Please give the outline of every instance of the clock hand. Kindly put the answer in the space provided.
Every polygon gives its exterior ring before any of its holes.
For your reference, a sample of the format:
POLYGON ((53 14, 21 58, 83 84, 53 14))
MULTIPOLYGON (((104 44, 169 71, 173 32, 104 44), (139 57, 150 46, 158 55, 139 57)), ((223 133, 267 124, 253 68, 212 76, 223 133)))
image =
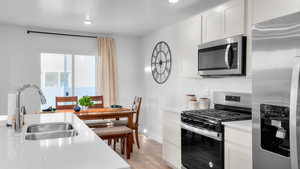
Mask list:
POLYGON ((169 59, 165 61, 162 61, 162 63, 166 63, 171 61, 169 59))

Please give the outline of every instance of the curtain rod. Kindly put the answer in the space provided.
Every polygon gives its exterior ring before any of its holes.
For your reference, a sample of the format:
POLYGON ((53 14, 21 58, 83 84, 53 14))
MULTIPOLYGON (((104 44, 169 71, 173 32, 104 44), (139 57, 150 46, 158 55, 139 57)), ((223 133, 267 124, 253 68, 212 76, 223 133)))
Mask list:
POLYGON ((27 30, 27 34, 33 33, 38 34, 47 34, 52 35, 67 36, 75 37, 90 38, 97 38, 97 36, 80 35, 76 34, 69 34, 61 33, 53 32, 49 32, 37 31, 27 30))

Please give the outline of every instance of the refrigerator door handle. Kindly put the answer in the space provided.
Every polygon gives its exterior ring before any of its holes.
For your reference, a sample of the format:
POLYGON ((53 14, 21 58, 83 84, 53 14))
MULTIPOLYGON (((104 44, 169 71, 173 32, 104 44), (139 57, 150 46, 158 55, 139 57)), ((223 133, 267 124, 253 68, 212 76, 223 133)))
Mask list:
POLYGON ((297 64, 293 69, 291 85, 290 98, 290 149, 291 161, 291 165, 292 169, 299 169, 298 167, 300 163, 299 159, 300 153, 300 141, 299 136, 300 118, 300 104, 298 104, 300 96, 299 89, 300 85, 299 81, 300 77, 300 64, 297 64))

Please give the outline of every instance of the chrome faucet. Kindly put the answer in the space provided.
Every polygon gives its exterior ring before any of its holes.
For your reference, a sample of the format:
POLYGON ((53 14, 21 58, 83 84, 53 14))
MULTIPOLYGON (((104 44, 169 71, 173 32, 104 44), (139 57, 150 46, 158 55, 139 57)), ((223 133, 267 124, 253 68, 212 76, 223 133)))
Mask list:
POLYGON ((25 106, 22 106, 21 108, 21 95, 23 91, 29 88, 32 88, 37 90, 40 97, 40 99, 42 104, 46 104, 46 99, 42 91, 37 85, 31 84, 26 84, 17 90, 16 105, 16 111, 15 124, 14 126, 15 132, 20 132, 22 131, 22 127, 24 122, 24 114, 26 113, 25 106))

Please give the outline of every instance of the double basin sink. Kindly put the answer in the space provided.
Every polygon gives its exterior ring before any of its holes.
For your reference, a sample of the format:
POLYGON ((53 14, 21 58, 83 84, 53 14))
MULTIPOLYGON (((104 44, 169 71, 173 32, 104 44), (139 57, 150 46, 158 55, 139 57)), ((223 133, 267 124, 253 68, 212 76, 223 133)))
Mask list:
POLYGON ((78 133, 75 129, 72 124, 68 123, 61 122, 58 122, 54 123, 49 123, 33 124, 28 126, 26 131, 25 140, 36 140, 51 139, 60 138, 73 137, 78 135, 78 133))

